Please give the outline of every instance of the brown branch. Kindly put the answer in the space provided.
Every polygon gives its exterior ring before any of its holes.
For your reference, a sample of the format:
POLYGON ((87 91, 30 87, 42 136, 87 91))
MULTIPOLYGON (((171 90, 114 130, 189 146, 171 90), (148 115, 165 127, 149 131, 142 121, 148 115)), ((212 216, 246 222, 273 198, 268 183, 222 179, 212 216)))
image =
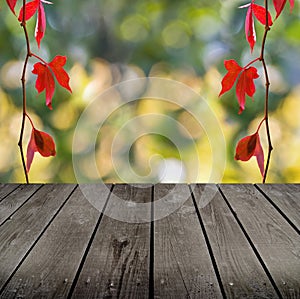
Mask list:
POLYGON ((264 118, 266 126, 266 131, 268 143, 268 151, 267 160, 263 177, 263 183, 265 183, 267 176, 270 162, 271 154, 273 148, 271 140, 271 137, 269 123, 269 88, 270 84, 267 66, 264 58, 266 39, 267 39, 267 35, 270 29, 268 22, 268 0, 265 0, 266 20, 265 29, 262 44, 260 58, 259 60, 261 61, 263 66, 265 77, 265 113, 264 118))
POLYGON ((20 151, 23 168, 26 181, 27 185, 29 182, 29 180, 25 161, 23 147, 23 138, 25 126, 26 112, 26 71, 28 63, 28 61, 32 54, 31 55, 30 44, 28 34, 26 26, 25 15, 25 8, 26 2, 27 1, 23 0, 23 13, 21 25, 24 31, 25 38, 26 42, 27 52, 23 67, 22 75, 21 79, 22 85, 22 99, 23 97, 22 103, 23 107, 22 122, 21 126, 19 139, 18 144, 20 151))

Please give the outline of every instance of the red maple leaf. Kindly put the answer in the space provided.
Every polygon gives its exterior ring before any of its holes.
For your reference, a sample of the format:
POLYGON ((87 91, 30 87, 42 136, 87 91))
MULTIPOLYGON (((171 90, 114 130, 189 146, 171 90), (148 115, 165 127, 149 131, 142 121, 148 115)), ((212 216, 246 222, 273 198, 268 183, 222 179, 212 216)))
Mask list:
POLYGON ((243 67, 239 66, 235 60, 225 60, 224 65, 228 72, 227 73, 222 80, 221 85, 222 83, 222 89, 219 95, 220 96, 232 88, 237 79, 236 90, 236 94, 238 101, 240 109, 238 110, 240 115, 245 108, 245 104, 246 94, 252 98, 256 90, 254 82, 254 79, 257 79, 259 76, 255 67, 241 68, 243 67))
POLYGON ((236 93, 238 100, 240 108, 239 110, 239 114, 243 113, 242 112, 245 108, 245 104, 246 94, 250 97, 252 98, 256 90, 254 82, 254 79, 257 79, 259 76, 255 67, 251 67, 244 69, 241 73, 236 85, 236 93))
POLYGON ((46 96, 46 105, 50 108, 48 109, 52 109, 52 99, 55 89, 55 82, 52 74, 47 65, 44 64, 40 62, 34 64, 34 68, 32 72, 32 73, 38 75, 35 86, 38 92, 39 93, 40 93, 44 90, 45 90, 46 96))
POLYGON ((59 84, 63 87, 67 89, 71 92, 72 91, 69 85, 69 76, 63 68, 66 62, 67 58, 64 56, 56 56, 51 62, 47 64, 39 62, 34 65, 32 72, 33 74, 37 75, 37 78, 35 86, 39 94, 40 93, 45 90, 46 96, 46 105, 52 110, 52 99, 54 94, 55 88, 55 83, 53 74, 54 74, 59 84))
POLYGON ((63 87, 72 92, 72 91, 69 85, 69 81, 70 79, 67 73, 63 68, 63 67, 66 63, 67 57, 58 55, 54 57, 54 59, 47 65, 50 67, 54 74, 59 84, 63 87))
MULTIPOLYGON (((242 8, 248 7, 248 8, 245 20, 245 32, 246 38, 250 46, 251 52, 252 52, 256 42, 256 34, 254 25, 254 21, 253 14, 257 19, 257 20, 263 24, 264 25, 266 25, 266 12, 265 8, 256 4, 252 2, 242 6, 239 7, 242 8)), ((269 12, 268 13, 268 24, 270 27, 273 23, 272 18, 269 12)))
MULTIPOLYGON (((286 0, 273 0, 273 2, 276 12, 276 18, 278 18, 278 17, 281 13, 284 8, 285 4, 286 4, 286 0)), ((294 0, 289 0, 290 6, 290 11, 291 13, 294 7, 294 0)))
POLYGON ((12 12, 15 14, 15 9, 14 11, 17 0, 6 0, 7 3, 12 12))
POLYGON ((29 172, 34 156, 35 152, 39 152, 43 157, 55 156, 56 155, 55 144, 53 138, 48 134, 44 132, 38 130, 33 127, 32 126, 32 131, 30 140, 28 144, 27 151, 27 160, 26 165, 27 173, 29 172))
POLYGON ((247 136, 241 139, 238 143, 236 149, 235 159, 238 160, 244 161, 248 161, 252 156, 256 156, 257 161, 262 177, 264 174, 264 153, 260 142, 260 138, 258 132, 257 132, 252 135, 248 136, 247 136))
MULTIPOLYGON (((51 2, 44 0, 36 0, 26 3, 25 8, 25 21, 29 20, 37 11, 37 21, 35 31, 35 36, 38 46, 39 47, 40 47, 40 43, 42 39, 44 36, 46 28, 46 18, 43 3, 49 4, 53 4, 51 2)), ((19 14, 18 20, 21 21, 23 20, 23 10, 24 8, 22 7, 19 14)))

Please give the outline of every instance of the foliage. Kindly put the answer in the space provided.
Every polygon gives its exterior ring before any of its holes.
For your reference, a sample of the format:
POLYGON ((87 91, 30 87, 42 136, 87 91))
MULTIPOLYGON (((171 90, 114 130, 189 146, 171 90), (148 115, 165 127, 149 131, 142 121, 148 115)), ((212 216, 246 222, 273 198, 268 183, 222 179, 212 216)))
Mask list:
MULTIPOLYGON (((19 140, 18 144, 20 148, 21 157, 26 180, 27 183, 29 183, 28 175, 35 152, 39 152, 43 157, 56 156, 55 144, 54 141, 50 135, 35 128, 32 120, 26 110, 26 91, 25 78, 28 61, 31 56, 41 61, 34 64, 32 73, 38 76, 37 77, 35 87, 40 94, 45 89, 46 97, 46 104, 50 110, 52 107, 52 99, 55 89, 55 83, 52 72, 61 86, 72 92, 69 83, 69 76, 63 68, 66 62, 66 57, 62 56, 57 56, 49 63, 45 62, 42 58, 31 51, 29 39, 26 25, 26 21, 30 20, 37 12, 37 19, 35 33, 35 38, 39 49, 42 39, 44 38, 46 27, 46 17, 43 4, 53 4, 45 0, 34 0, 30 2, 23 0, 23 4, 19 14, 18 20, 23 28, 27 50, 27 54, 24 63, 21 81, 22 81, 23 107, 23 116, 19 140), (25 126, 25 120, 27 116, 32 126, 32 132, 27 149, 27 162, 25 162, 23 151, 23 137, 25 126)), ((17 3, 17 0, 6 0, 7 3, 12 12, 15 14, 15 7, 17 3)))
POLYGON ((224 62, 225 68, 229 71, 225 76, 222 81, 222 89, 219 95, 220 96, 231 89, 237 80, 236 89, 236 94, 238 101, 240 107, 239 114, 241 114, 245 108, 245 101, 246 93, 249 97, 253 97, 255 90, 255 85, 253 81, 259 77, 258 73, 256 68, 252 67, 243 67, 239 66, 235 60, 227 60, 224 62))
POLYGON ((35 86, 38 92, 40 93, 45 90, 46 98, 46 104, 48 108, 52 110, 52 100, 54 93, 55 89, 55 85, 54 76, 55 76, 59 84, 63 87, 72 92, 69 83, 69 77, 63 67, 66 63, 66 56, 57 56, 49 63, 43 63, 39 62, 34 65, 32 72, 33 74, 37 75, 36 85, 35 86), (54 75, 53 77, 52 72, 54 75))
MULTIPOLYGON (((249 163, 235 163, 235 146, 240 139, 255 132, 262 116, 264 90, 262 67, 257 67, 260 78, 254 80, 256 85, 255 102, 248 101, 241 117, 238 113, 234 89, 223 94, 221 100, 217 101, 221 79, 228 72, 224 69, 223 61, 233 59, 243 66, 251 60, 250 52, 244 39, 244 25, 247 9, 236 9, 247 2, 198 0, 178 1, 163 0, 133 1, 128 6, 128 1, 64 0, 44 7, 47 18, 47 32, 42 41, 39 52, 47 62, 53 60, 52 53, 59 51, 62 56, 69 56, 64 68, 70 75, 71 94, 63 88, 56 88, 51 112, 44 103, 45 94, 37 95, 35 88, 36 76, 27 71, 27 93, 28 111, 37 128, 55 137, 57 156, 45 159, 36 154, 30 170, 31 182, 75 182, 72 165, 72 137, 79 115, 93 97, 117 82, 135 77, 155 76, 173 79, 184 83, 203 95, 219 118, 227 143, 227 166, 222 182, 255 182, 261 179, 255 160, 250 159, 249 163)), ((300 72, 298 68, 300 40, 299 3, 295 1, 295 7, 291 15, 287 4, 270 32, 266 46, 266 56, 270 73, 270 124, 274 149, 268 178, 269 182, 298 182, 300 178, 300 137, 299 133, 300 121, 300 72)), ((2 1, 0 15, 0 103, 0 182, 22 182, 23 178, 19 155, 16 149, 22 104, 22 92, 19 79, 26 51, 23 34, 13 15, 2 1)), ((96 153, 98 165, 105 182, 120 182, 118 176, 114 173, 109 151, 114 135, 123 121, 131 117, 153 112, 171 115, 188 128, 198 145, 201 170, 198 182, 206 182, 211 162, 210 144, 205 133, 184 111, 170 105, 142 100, 130 108, 126 106, 114 113, 100 133, 101 137, 96 153)), ((135 169, 142 174, 149 172, 149 165, 144 162, 156 152, 168 159, 180 159, 175 149, 159 136, 146 136, 136 141, 132 154, 135 169)), ((32 127, 27 121, 24 132, 24 140, 30 140, 32 127)), ((37 22, 32 19, 26 24, 32 36, 37 22)), ((257 41, 262 41, 263 27, 256 24, 257 41)), ((186 147, 186 155, 189 156, 189 144, 186 137, 178 130, 186 147)), ((193 171, 193 163, 188 160, 184 162, 187 173, 193 171)), ((82 160, 82 166, 89 176, 89 161, 82 160)), ((260 139, 263 149, 267 146, 266 137, 262 134, 260 139)), ((86 151, 88 146, 83 135, 81 151, 86 151)), ((31 44, 32 51, 39 51, 34 38, 31 44)), ((253 55, 259 55, 259 43, 253 48, 253 55)), ((273 17, 277 13, 272 6, 269 10, 273 17)), ((97 117, 101 118, 105 110, 103 106, 97 117)), ((33 64, 29 60, 28 69, 33 69, 33 64)), ((256 4, 263 5, 263 0, 257 0, 256 4)), ((184 181, 189 181, 188 174, 184 181)))
MULTIPOLYGON (((239 113, 240 115, 245 108, 245 98, 246 94, 252 98, 256 90, 253 80, 258 78, 259 76, 255 67, 248 67, 259 60, 261 62, 264 70, 265 80, 265 113, 263 118, 259 124, 255 134, 246 137, 239 141, 238 146, 237 144, 235 159, 237 160, 248 161, 252 156, 256 156, 258 165, 263 179, 263 183, 265 183, 269 166, 271 155, 273 149, 270 132, 269 121, 269 88, 270 84, 269 75, 265 59, 265 46, 267 35, 273 24, 272 18, 268 6, 268 0, 265 0, 265 8, 254 3, 256 0, 252 0, 251 3, 241 6, 240 8, 248 7, 248 8, 245 20, 245 34, 252 53, 256 42, 256 35, 253 16, 254 15, 261 24, 265 25, 265 29, 262 41, 260 56, 250 62, 244 67, 240 67, 235 60, 228 60, 224 62, 225 67, 228 71, 222 81, 222 89, 219 96, 231 89, 237 79, 236 90, 236 94, 240 107, 239 113), (268 141, 268 155, 266 165, 264 168, 264 155, 258 132, 263 122, 266 124, 266 133, 268 141)), ((277 13, 276 18, 280 15, 286 3, 286 0, 273 0, 273 4, 277 13)), ((294 6, 294 0, 290 0, 291 12, 294 6)))

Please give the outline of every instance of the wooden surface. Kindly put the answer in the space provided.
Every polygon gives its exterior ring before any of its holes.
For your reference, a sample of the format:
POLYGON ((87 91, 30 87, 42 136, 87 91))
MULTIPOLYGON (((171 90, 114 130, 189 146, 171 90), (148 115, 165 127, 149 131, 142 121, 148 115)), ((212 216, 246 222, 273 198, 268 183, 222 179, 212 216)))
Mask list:
POLYGON ((0 184, 0 298, 283 298, 300 298, 300 185, 188 185, 184 184, 132 185, 32 185, 0 184))

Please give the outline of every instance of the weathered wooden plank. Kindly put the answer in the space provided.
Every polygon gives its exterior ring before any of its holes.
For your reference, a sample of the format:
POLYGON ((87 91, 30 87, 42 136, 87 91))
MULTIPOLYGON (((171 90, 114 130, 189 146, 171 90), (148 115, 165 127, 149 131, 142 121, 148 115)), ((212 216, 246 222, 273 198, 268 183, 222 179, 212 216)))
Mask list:
MULTIPOLYGON (((30 297, 41 298, 66 298, 90 238, 94 230, 100 214, 100 212, 92 206, 82 193, 81 188, 77 188, 52 222, 38 242, 18 269, 4 290, 1 296, 4 298, 10 298, 21 297, 26 298, 30 297)), ((110 190, 102 187, 103 192, 100 192, 98 196, 107 198, 110 190)))
POLYGON ((20 185, 18 184, 0 184, 0 201, 6 196, 14 190, 20 185))
POLYGON ((300 231, 300 184, 258 184, 258 188, 262 190, 273 202, 288 218, 300 231))
POLYGON ((0 225, 14 213, 29 197, 41 187, 41 185, 21 185, 16 189, 4 199, 0 202, 0 225))
POLYGON ((33 245, 47 226, 49 222, 67 198, 76 185, 46 185, 37 191, 14 215, 12 219, 5 222, 0 228, 0 290, 4 285, 16 268, 33 245))
POLYGON ((142 219, 146 220, 150 218, 151 187, 147 188, 140 188, 127 185, 116 185, 105 209, 105 214, 102 219, 73 293, 72 298, 148 298, 149 270, 149 257, 150 223, 139 223, 142 219), (122 222, 109 217, 109 216, 125 220, 126 218, 128 222, 122 222), (150 205, 144 205, 147 201, 150 205))
POLYGON ((249 236, 268 269, 280 292, 284 298, 300 298, 300 284, 299 280, 300 274, 300 237, 296 232, 270 203, 264 197, 253 185, 221 185, 220 188, 249 236))
POLYGON ((154 202, 154 218, 165 213, 166 217, 154 222, 154 230, 155 234, 154 245, 154 296, 158 298, 222 298, 221 291, 213 266, 201 227, 193 204, 188 185, 176 185, 176 191, 172 192, 175 185, 169 184, 155 185, 154 202), (170 214, 175 208, 179 208, 174 213, 170 214))
POLYGON ((200 215, 205 227, 212 250, 214 255, 227 298, 279 298, 263 268, 252 249, 235 218, 215 185, 196 185, 194 191, 195 199, 199 208, 200 215))

